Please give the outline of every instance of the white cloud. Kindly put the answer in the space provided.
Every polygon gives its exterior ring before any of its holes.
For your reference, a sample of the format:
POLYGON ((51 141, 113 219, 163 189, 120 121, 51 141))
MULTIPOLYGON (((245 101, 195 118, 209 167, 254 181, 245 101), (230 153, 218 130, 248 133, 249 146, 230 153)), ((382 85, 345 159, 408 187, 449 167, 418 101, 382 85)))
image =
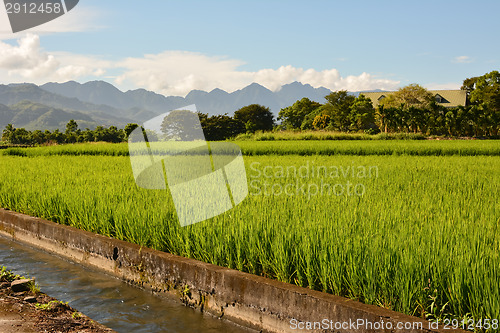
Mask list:
POLYGON ((351 91, 378 89, 392 90, 398 86, 399 81, 378 78, 366 73, 342 77, 337 69, 321 70, 297 68, 290 65, 282 66, 277 69, 263 69, 256 71, 243 71, 239 69, 245 62, 225 57, 211 57, 198 53, 183 51, 170 51, 133 58, 127 58, 113 62, 98 56, 75 54, 64 52, 47 52, 41 48, 39 36, 28 33, 17 41, 17 46, 0 41, 0 81, 15 82, 30 82, 41 84, 51 81, 60 82, 71 80, 86 80, 112 78, 119 88, 125 89, 145 88, 166 95, 178 95, 183 96, 193 89, 198 89, 208 91, 218 88, 231 92, 256 82, 274 91, 278 90, 282 85, 297 81, 317 87, 323 86, 332 90, 345 89, 351 91))
POLYGON ((471 63, 472 61, 472 59, 468 56, 457 56, 451 61, 454 63, 471 63))
POLYGON ((252 74, 248 72, 239 72, 235 69, 245 63, 240 61, 221 57, 209 57, 198 53, 182 51, 166 51, 159 54, 152 54, 139 58, 128 58, 115 64, 124 72, 116 79, 116 83, 146 88, 161 93, 171 95, 186 95, 191 89, 211 90, 217 87, 223 89, 234 90, 240 88, 251 79, 252 74))
POLYGON ((39 36, 29 33, 17 40, 17 45, 13 45, 0 41, 0 78, 4 81, 27 81, 35 83, 45 83, 49 81, 56 81, 60 82, 75 79, 79 77, 91 75, 96 76, 100 76, 104 74, 104 68, 112 66, 110 62, 101 60, 91 56, 77 55, 66 53, 47 53, 41 48, 39 36))
POLYGON ((332 90, 346 89, 350 91, 377 89, 393 89, 398 86, 399 81, 376 78, 366 72, 358 76, 352 76, 342 77, 337 69, 318 71, 314 69, 297 68, 290 65, 282 66, 277 69, 263 69, 255 72, 241 71, 237 68, 245 63, 238 60, 217 57, 211 57, 198 53, 179 51, 167 51, 156 55, 147 55, 141 58, 128 58, 116 64, 123 69, 123 74, 116 79, 117 85, 133 85, 143 87, 167 95, 184 95, 194 89, 209 91, 216 88, 220 88, 229 92, 239 89, 253 82, 257 82, 271 90, 275 91, 285 84, 297 81, 317 87, 323 86, 332 90))
POLYGON ((0 41, 0 69, 5 69, 10 76, 19 75, 26 78, 32 78, 49 74, 59 66, 59 62, 53 56, 43 52, 40 47, 40 41, 38 36, 29 34, 18 40, 18 45, 14 46, 0 41))

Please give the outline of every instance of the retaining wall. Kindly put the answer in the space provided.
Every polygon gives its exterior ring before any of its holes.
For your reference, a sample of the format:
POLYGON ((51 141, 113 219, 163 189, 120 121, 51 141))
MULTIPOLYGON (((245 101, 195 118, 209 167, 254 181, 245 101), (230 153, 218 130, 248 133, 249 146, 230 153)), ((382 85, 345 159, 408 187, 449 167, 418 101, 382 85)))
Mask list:
POLYGON ((403 314, 329 294, 320 292, 214 265, 158 251, 51 222, 6 210, 0 209, 0 234, 6 235, 20 241, 67 258, 79 263, 100 269, 131 283, 160 293, 170 293, 175 295, 188 305, 221 317, 223 316, 239 324, 264 332, 447 332, 466 332, 460 330, 446 329, 432 326, 429 322, 403 314))

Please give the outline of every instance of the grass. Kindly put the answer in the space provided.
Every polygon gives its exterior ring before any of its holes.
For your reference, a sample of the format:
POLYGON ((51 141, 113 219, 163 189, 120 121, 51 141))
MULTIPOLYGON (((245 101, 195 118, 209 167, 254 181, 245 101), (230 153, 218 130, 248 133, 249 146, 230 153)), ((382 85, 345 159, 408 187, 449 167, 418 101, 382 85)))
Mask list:
POLYGON ((500 224, 500 160, 498 143, 492 141, 363 141, 329 141, 283 142, 239 142, 244 152, 251 194, 236 208, 212 219, 183 228, 179 226, 169 191, 144 190, 136 187, 124 145, 81 145, 26 149, 28 158, 8 155, 0 157, 0 206, 153 248, 347 297, 420 317, 500 318, 500 240, 498 235, 500 224), (320 189, 325 183, 346 186, 347 182, 364 186, 364 195, 300 192, 288 195, 282 192, 290 183, 293 188, 320 189), (306 165, 329 171, 313 173, 303 177, 292 174, 306 165), (377 166, 377 174, 360 176, 359 168, 377 166), (346 168, 355 168, 356 174, 341 172, 346 168), (89 156, 93 148, 97 154, 89 156))
MULTIPOLYGON (((431 140, 421 141, 401 140, 379 141, 359 141, 355 140, 341 141, 328 141, 324 140, 302 141, 287 140, 285 141, 236 141, 245 156, 272 155, 300 155, 304 156, 315 155, 324 155, 328 156, 337 155, 401 155, 424 156, 500 156, 500 140, 431 140)), ((26 157, 47 156, 129 156, 127 143, 117 144, 109 144, 105 143, 91 144, 86 144, 78 144, 28 148, 9 148, 0 150, 0 155, 7 156, 22 156, 26 157)))
MULTIPOLYGON (((53 300, 49 302, 45 304, 43 304, 37 303, 33 305, 38 309, 44 311, 49 311, 47 312, 53 311, 59 308, 68 308, 68 304, 69 303, 56 300, 53 300)), ((76 319, 77 317, 72 314, 73 319, 76 319)))
POLYGON ((308 140, 424 140, 428 137, 419 133, 381 133, 374 135, 363 133, 351 133, 328 131, 291 131, 280 131, 266 132, 258 131, 252 134, 248 133, 238 135, 235 139, 237 141, 251 140, 252 141, 268 141, 297 140, 301 141, 308 140))
MULTIPOLYGON (((19 279, 26 279, 26 277, 19 275, 15 274, 10 270, 9 270, 4 266, 0 266, 0 281, 12 282, 19 279)), ((31 291, 34 295, 40 293, 40 289, 39 285, 34 282, 33 282, 29 284, 30 293, 31 291)))
POLYGON ((0 280, 3 281, 11 282, 13 281, 21 278, 21 276, 15 274, 10 270, 8 270, 5 266, 1 266, 0 269, 0 280))

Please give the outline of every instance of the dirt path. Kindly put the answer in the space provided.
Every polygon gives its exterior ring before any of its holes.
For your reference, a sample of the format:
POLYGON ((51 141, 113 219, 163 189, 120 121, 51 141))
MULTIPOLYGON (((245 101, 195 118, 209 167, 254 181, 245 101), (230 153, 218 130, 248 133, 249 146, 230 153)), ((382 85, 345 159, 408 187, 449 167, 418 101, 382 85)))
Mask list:
POLYGON ((36 333, 41 332, 60 333, 110 333, 114 331, 100 324, 93 321, 88 317, 78 312, 66 304, 56 300, 43 293, 39 292, 32 282, 28 280, 21 281, 18 277, 12 282, 13 275, 2 274, 0 278, 0 333, 36 333))

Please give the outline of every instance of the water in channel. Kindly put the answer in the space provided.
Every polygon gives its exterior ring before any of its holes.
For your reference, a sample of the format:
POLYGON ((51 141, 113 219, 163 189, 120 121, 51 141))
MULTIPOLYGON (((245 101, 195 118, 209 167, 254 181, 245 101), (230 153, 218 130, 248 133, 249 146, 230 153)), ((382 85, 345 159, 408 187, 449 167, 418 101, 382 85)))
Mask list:
POLYGON ((54 255, 41 251, 0 236, 0 264, 20 275, 33 276, 43 292, 64 302, 93 319, 121 333, 147 333, 164 332, 175 333, 180 332, 247 333, 253 332, 224 320, 221 320, 186 307, 176 300, 154 295, 150 292, 133 287, 116 278, 71 262, 54 255))

